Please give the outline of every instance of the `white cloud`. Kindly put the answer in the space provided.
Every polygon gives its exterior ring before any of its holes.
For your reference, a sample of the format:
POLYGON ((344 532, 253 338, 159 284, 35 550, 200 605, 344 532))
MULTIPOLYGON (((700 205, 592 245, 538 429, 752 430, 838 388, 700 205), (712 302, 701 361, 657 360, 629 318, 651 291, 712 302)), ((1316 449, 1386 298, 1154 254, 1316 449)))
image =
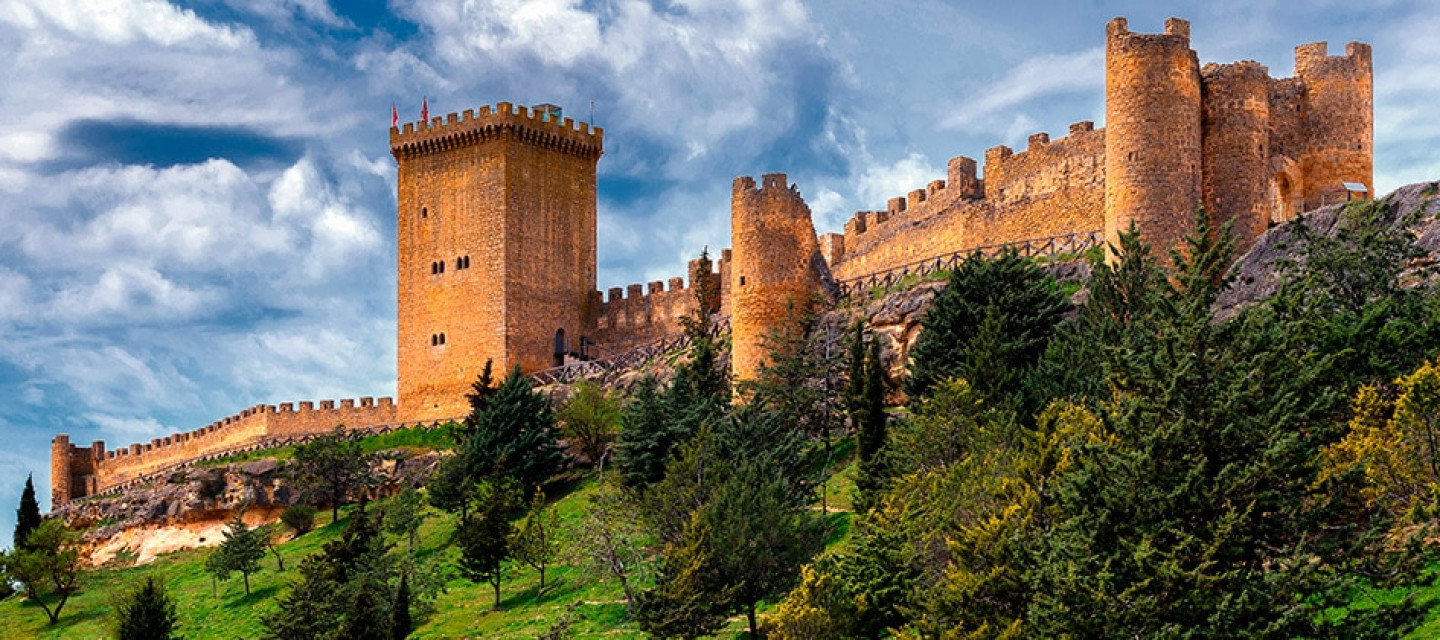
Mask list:
POLYGON ((284 23, 292 19, 297 15, 332 27, 349 27, 349 23, 335 13, 326 0, 226 0, 227 4, 236 9, 254 14, 276 23, 284 23))
POLYGON ((147 440, 168 431, 160 422, 151 417, 119 416, 93 412, 83 414, 82 418, 92 423, 102 430, 108 437, 108 441, 120 444, 120 438, 147 440))
MULTIPOLYGON (((685 179, 709 169, 718 148, 731 158, 763 148, 768 138, 780 135, 794 123, 796 94, 804 83, 824 80, 800 76, 796 61, 823 56, 823 35, 798 0, 725 2, 706 0, 678 2, 664 11, 643 0, 615 0, 588 4, 575 0, 454 0, 406 3, 396 8, 427 30, 430 49, 419 57, 434 56, 443 76, 484 84, 492 96, 500 84, 509 84, 519 100, 556 102, 577 107, 597 97, 599 125, 663 143, 681 154, 657 170, 665 177, 685 179)), ((638 171, 645 161, 625 154, 619 161, 638 171)), ((372 55, 363 63, 373 68, 381 57, 372 55)), ((452 89, 467 94, 463 86, 452 89)))
POLYGON ((210 25, 190 11, 159 0, 8 0, 0 9, 0 21, 9 22, 30 31, 41 31, 48 27, 59 30, 78 39, 113 45, 125 45, 144 39, 163 46, 183 45, 197 48, 214 47, 233 49, 253 43, 253 34, 246 28, 210 25))
POLYGON ((1103 48, 1093 48, 1070 54, 1044 54, 1027 59, 990 84, 956 102, 940 122, 941 128, 977 133, 1004 131, 1008 140, 1033 131, 1034 121, 1024 110, 1039 98, 1062 94, 1103 90, 1105 77, 1103 48))
POLYGON ((923 154, 913 152, 889 165, 873 164, 865 167, 858 177, 856 193, 866 204, 861 208, 872 209, 883 209, 889 198, 902 196, 915 189, 921 188, 930 181, 945 176, 944 170, 931 164, 923 154))

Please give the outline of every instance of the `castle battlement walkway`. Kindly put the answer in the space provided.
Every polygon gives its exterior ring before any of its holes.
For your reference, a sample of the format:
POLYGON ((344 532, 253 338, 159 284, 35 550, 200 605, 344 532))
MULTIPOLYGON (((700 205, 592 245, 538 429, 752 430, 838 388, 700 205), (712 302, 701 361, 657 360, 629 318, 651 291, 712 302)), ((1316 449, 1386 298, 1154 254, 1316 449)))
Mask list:
POLYGON ((1008 250, 1013 250, 1023 257, 1052 257, 1069 254, 1077 255, 1104 244, 1104 230, 1096 229, 1065 234, 971 247, 845 280, 836 282, 842 297, 848 297, 857 293, 874 289, 889 289, 899 284, 908 276, 924 276, 957 268, 963 261, 978 254, 983 257, 995 257, 1008 250))

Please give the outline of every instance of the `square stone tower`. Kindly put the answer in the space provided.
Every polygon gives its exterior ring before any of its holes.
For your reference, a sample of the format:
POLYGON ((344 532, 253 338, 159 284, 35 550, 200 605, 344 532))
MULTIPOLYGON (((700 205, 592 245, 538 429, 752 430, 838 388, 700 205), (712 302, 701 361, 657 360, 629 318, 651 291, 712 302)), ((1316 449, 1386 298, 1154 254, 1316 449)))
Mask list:
POLYGON ((502 102, 495 106, 390 130, 391 151, 398 164, 398 234, 397 420, 408 422, 460 417, 469 411, 465 395, 490 358, 499 377, 517 365, 528 372, 556 365, 565 354, 579 351, 578 342, 593 315, 591 294, 596 288, 596 165, 603 151, 603 130, 562 117, 560 108, 544 104, 531 109, 502 102))

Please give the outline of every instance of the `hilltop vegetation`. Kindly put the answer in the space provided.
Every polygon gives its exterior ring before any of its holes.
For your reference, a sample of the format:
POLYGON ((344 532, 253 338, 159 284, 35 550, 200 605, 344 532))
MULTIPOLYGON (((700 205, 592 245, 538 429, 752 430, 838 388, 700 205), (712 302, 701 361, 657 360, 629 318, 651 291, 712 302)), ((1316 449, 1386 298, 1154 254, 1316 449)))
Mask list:
MULTIPOLYGON (((425 437, 452 451, 425 486, 368 503, 364 473, 336 484, 317 471, 296 475, 322 521, 316 531, 279 539, 242 581, 210 582, 218 551, 192 549, 147 565, 85 572, 57 624, 19 596, 0 603, 0 618, 11 636, 102 637, 112 610, 106 596, 151 575, 163 578, 185 637, 480 637, 697 637, 720 634, 797 638, 1215 637, 1375 637, 1434 631, 1434 526, 1440 505, 1440 298, 1406 213, 1381 200, 1339 210, 1325 234, 1298 221, 1284 231, 1295 243, 1278 268, 1273 294, 1216 316, 1217 301, 1231 286, 1229 237, 1202 214, 1182 250, 1159 257, 1136 235, 1123 235, 1114 263, 1096 262, 1079 309, 1043 267, 1012 254, 963 262, 925 316, 906 379, 896 381, 882 364, 881 343, 858 321, 846 348, 828 358, 803 316, 772 335, 763 374, 732 389, 706 315, 688 319, 692 349, 669 381, 642 380, 627 393, 583 385, 550 402, 517 374, 477 381, 465 423, 425 437), (885 397, 907 397, 905 406, 885 407, 885 397)), ((328 458, 364 457, 363 439, 328 458)), ((304 448, 281 455, 306 465, 318 452, 304 448)))

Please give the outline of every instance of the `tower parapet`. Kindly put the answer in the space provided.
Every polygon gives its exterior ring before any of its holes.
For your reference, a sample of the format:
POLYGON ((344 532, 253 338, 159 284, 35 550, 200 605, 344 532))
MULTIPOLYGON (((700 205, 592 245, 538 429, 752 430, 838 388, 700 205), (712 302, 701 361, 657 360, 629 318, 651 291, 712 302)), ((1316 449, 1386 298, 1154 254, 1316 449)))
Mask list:
POLYGON ((557 110, 541 109, 530 110, 523 106, 517 107, 508 102, 499 102, 493 109, 488 105, 480 107, 479 111, 468 109, 458 114, 453 112, 444 117, 434 117, 428 122, 408 122, 390 129, 391 150, 395 155, 433 152, 482 142, 508 136, 526 144, 597 159, 603 151, 604 129, 556 115, 557 110))
POLYGON ((1299 164, 1304 180, 1301 196, 1305 208, 1345 199, 1344 181, 1364 184, 1373 195, 1373 74, 1371 45, 1357 42, 1347 43, 1344 55, 1329 56, 1326 42, 1317 42, 1296 47, 1296 77, 1304 86, 1302 116, 1304 148, 1292 158, 1299 164))
POLYGON ((1125 18, 1116 18, 1107 25, 1106 54, 1105 224, 1107 241, 1116 245, 1119 233, 1134 225, 1161 256, 1192 228, 1194 209, 1201 199, 1201 90, 1198 60, 1190 45, 1188 20, 1167 18, 1164 34, 1140 34, 1129 32, 1125 18))

